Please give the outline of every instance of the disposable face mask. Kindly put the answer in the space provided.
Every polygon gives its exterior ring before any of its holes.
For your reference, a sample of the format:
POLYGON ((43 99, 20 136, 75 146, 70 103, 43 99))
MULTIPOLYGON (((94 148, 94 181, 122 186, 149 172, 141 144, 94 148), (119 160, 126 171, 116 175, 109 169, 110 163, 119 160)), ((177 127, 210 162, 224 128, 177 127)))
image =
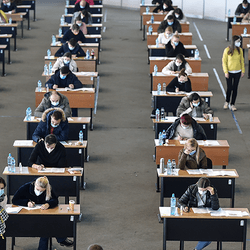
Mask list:
POLYGON ((175 63, 177 67, 181 66, 182 63, 176 62, 175 63))
POLYGON ((243 8, 246 9, 247 9, 247 7, 242 5, 243 8))
POLYGON ((81 25, 82 27, 82 23, 81 23, 76 24, 80 27, 81 25))
POLYGON ((50 153, 55 149, 53 148, 48 148, 46 145, 45 147, 49 154, 50 153))
POLYGON ((59 126, 59 124, 55 125, 51 123, 51 125, 54 129, 55 128, 59 126))
POLYGON ((195 154, 196 152, 196 150, 194 150, 188 154, 191 155, 191 156, 195 154))
POLYGON ((4 189, 0 189, 0 195, 1 197, 4 193, 4 189))
POLYGON ((59 105, 59 101, 53 102, 52 100, 51 103, 54 107, 55 106, 59 105))
POLYGON ((64 64, 69 64, 71 62, 69 61, 64 59, 64 61, 63 59, 64 64))
POLYGON ((178 20, 179 17, 179 14, 175 14, 175 16, 178 20))
POLYGON ((181 127, 184 129, 188 129, 189 127, 190 126, 185 126, 181 124, 181 127))
POLYGON ((198 193, 202 196, 204 196, 205 195, 207 191, 206 190, 204 191, 198 189, 198 193))
POLYGON ((163 9, 166 9, 168 7, 165 3, 163 6, 163 9))
POLYGON ((43 192, 44 191, 40 191, 35 188, 34 189, 34 194, 35 192, 36 196, 40 196, 43 192))
POLYGON ((235 42, 235 46, 238 47, 240 47, 241 43, 242 42, 235 42))
POLYGON ((61 75, 60 73, 60 78, 63 79, 67 78, 66 77, 66 75, 61 75))
POLYGON ((7 6, 10 6, 12 4, 10 3, 6 3, 7 6))
POLYGON ((165 35, 167 38, 171 37, 171 34, 167 33, 165 33, 165 35))
POLYGON ((200 102, 196 103, 193 103, 194 108, 195 107, 198 107, 200 103, 200 102))
POLYGON ((69 50, 73 50, 75 48, 69 45, 68 46, 69 50))
POLYGON ((178 46, 179 42, 173 42, 175 46, 178 46))
POLYGON ((168 20, 168 25, 171 25, 169 26, 173 25, 174 22, 169 22, 168 20))

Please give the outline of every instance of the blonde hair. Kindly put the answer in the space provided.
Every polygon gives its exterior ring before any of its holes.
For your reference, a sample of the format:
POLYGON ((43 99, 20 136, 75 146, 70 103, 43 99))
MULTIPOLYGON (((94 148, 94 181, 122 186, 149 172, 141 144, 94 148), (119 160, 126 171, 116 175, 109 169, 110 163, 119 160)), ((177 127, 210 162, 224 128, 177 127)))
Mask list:
POLYGON ((45 200, 47 201, 51 199, 51 184, 50 186, 49 181, 47 177, 45 176, 41 177, 40 177, 36 179, 35 184, 42 188, 45 188, 46 190, 46 198, 45 200))
POLYGON ((199 146, 197 141, 195 140, 197 139, 191 138, 187 140, 184 146, 184 149, 186 149, 188 145, 193 148, 195 147, 196 149, 196 161, 198 166, 199 164, 199 146))
POLYGON ((166 31, 170 31, 172 35, 173 31, 173 30, 171 26, 169 26, 165 29, 165 33, 166 31))

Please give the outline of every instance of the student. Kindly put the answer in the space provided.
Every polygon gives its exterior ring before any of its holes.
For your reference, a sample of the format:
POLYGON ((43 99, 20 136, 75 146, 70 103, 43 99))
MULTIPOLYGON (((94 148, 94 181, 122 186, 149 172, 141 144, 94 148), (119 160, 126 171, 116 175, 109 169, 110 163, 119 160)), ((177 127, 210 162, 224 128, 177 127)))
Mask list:
POLYGON ((87 10, 89 13, 90 9, 88 1, 87 3, 86 0, 82 0, 80 1, 79 2, 75 4, 74 11, 74 12, 78 12, 83 10, 87 10))
POLYGON ((181 23, 186 23, 187 21, 187 20, 186 16, 185 16, 180 8, 175 8, 177 9, 172 10, 165 16, 164 20, 166 20, 169 15, 173 15, 175 19, 179 21, 181 23))
POLYGON ((244 23, 249 23, 250 21, 250 11, 248 11, 243 17, 241 22, 244 23))
POLYGON ((172 1, 168 0, 163 0, 161 4, 156 7, 153 11, 153 13, 163 13, 168 12, 172 10, 174 10, 174 8, 172 6, 172 1))
POLYGON ((89 246, 87 250, 103 250, 103 249, 100 245, 96 244, 93 244, 89 246))
MULTIPOLYGON (((13 197, 12 202, 15 205, 24 206, 32 208, 33 207, 37 205, 35 204, 42 204, 41 209, 42 210, 46 210, 50 208, 53 208, 58 206, 58 198, 54 192, 53 189, 50 184, 48 179, 45 175, 44 177, 40 177, 35 180, 36 181, 29 182, 21 186, 16 192, 13 197)), ((48 250, 48 239, 50 238, 45 237, 41 237, 39 243, 39 245, 38 250, 48 250)), ((69 247, 73 246, 73 242, 67 238, 57 238, 58 243, 62 246, 66 246, 69 247)), ((40 226, 38 225, 33 225, 36 226, 40 226)))
POLYGON ((71 72, 67 66, 63 66, 62 68, 53 75, 51 77, 45 84, 45 86, 47 86, 51 89, 63 88, 67 87, 73 89, 82 88, 82 84, 76 76, 71 72))
POLYGON ((167 57, 175 57, 179 54, 181 54, 185 56, 185 57, 189 57, 190 56, 188 52, 185 48, 181 41, 180 43, 180 39, 179 35, 174 34, 172 38, 165 46, 165 52, 167 57))
POLYGON ((182 32, 182 28, 178 20, 175 19, 173 15, 169 15, 166 20, 163 20, 159 26, 157 30, 158 33, 161 33, 165 31, 165 30, 168 26, 172 27, 174 33, 175 32, 181 33, 182 32))
POLYGON ((7 197, 4 193, 4 188, 6 187, 6 183, 5 181, 1 176, 0 178, 0 250, 6 250, 6 237, 4 236, 5 230, 6 227, 5 222, 8 218, 8 215, 6 211, 5 212, 7 201, 7 197))
POLYGON ((28 166, 38 170, 42 170, 45 167, 67 167, 67 163, 66 152, 65 147, 59 142, 58 142, 56 137, 54 134, 50 134, 45 137, 45 140, 41 140, 37 143, 30 156, 28 162, 28 166))
POLYGON ((71 72, 77 72, 77 66, 76 62, 72 59, 72 54, 70 52, 66 52, 62 57, 57 58, 57 60, 53 66, 52 68, 52 72, 55 73, 55 71, 56 71, 63 67, 63 66, 67 66, 71 72))
POLYGON ((64 55, 64 54, 68 52, 72 54, 72 57, 82 57, 87 56, 81 47, 74 38, 71 38, 68 42, 68 43, 63 44, 58 50, 55 54, 55 57, 60 57, 64 55))
POLYGON ((71 24, 74 24, 75 23, 75 19, 79 16, 82 21, 83 22, 86 24, 92 24, 92 18, 91 13, 90 13, 86 10, 81 10, 83 11, 76 12, 74 13, 72 18, 71 20, 71 24))
POLYGON ((183 55, 182 54, 178 54, 176 57, 176 59, 170 62, 162 69, 162 73, 165 74, 176 74, 180 73, 182 69, 185 69, 185 73, 188 74, 192 74, 192 69, 189 64, 185 59, 183 55))
POLYGON ((166 91, 173 92, 177 92, 181 91, 190 92, 192 91, 191 82, 186 73, 184 67, 180 72, 177 77, 175 77, 168 85, 167 84, 166 91))
POLYGON ((180 150, 178 157, 178 168, 182 170, 189 169, 197 169, 201 168, 206 169, 207 167, 207 158, 205 153, 203 149, 199 147, 198 143, 197 142, 194 138, 191 138, 186 141, 186 142, 183 149, 180 150))
POLYGON ((65 114, 66 117, 70 117, 72 116, 72 112, 70 107, 68 98, 64 95, 54 90, 54 91, 49 92, 45 93, 43 98, 41 102, 37 108, 35 109, 34 114, 35 117, 42 117, 43 112, 48 109, 51 108, 59 108, 63 110, 65 114))
POLYGON ((242 17, 250 10, 250 6, 247 0, 243 0, 241 4, 239 4, 235 12, 236 17, 237 16, 241 16, 242 17))
POLYGON ((164 45, 168 43, 172 37, 174 35, 173 30, 171 26, 168 26, 165 30, 165 32, 164 33, 160 33, 158 36, 158 41, 160 46, 164 45))
POLYGON ((232 111, 236 111, 235 103, 237 95, 238 86, 240 79, 240 78, 244 76, 245 70, 243 52, 242 48, 240 48, 241 43, 241 39, 240 37, 235 35, 232 39, 231 45, 227 47, 224 51, 222 59, 222 64, 227 84, 226 98, 226 102, 225 102, 223 107, 224 109, 228 109, 230 102, 231 109, 232 111), (231 103, 230 101, 231 98, 231 103))
POLYGON ((1 9, 3 12, 11 14, 16 12, 16 5, 15 3, 10 1, 11 0, 2 0, 1 7, 1 9))
POLYGON ((189 139, 190 138, 194 138, 197 140, 206 140, 207 138, 204 130, 193 118, 186 114, 185 114, 180 118, 176 119, 174 123, 167 129, 166 134, 166 139, 183 140, 189 139))
POLYGON ((6 187, 6 183, 4 179, 1 177, 0 178, 0 206, 4 208, 5 210, 7 202, 7 197, 4 193, 4 188, 6 187))
POLYGON ((0 23, 8 23, 8 19, 4 12, 1 10, 0 11, 0 23))
POLYGON ((68 122, 62 109, 58 108, 52 108, 48 109, 43 113, 42 118, 34 132, 32 136, 33 141, 38 142, 41 140, 44 140, 46 136, 50 134, 54 134, 56 137, 58 141, 64 141, 68 139, 69 130, 68 123, 68 122))
POLYGON ((84 43, 85 41, 86 40, 84 35, 80 29, 80 28, 77 24, 73 24, 71 28, 67 30, 63 36, 62 40, 61 38, 61 43, 65 43, 71 39, 72 38, 73 38, 79 43, 84 43))
POLYGON ((177 109, 177 116, 182 116, 183 114, 187 114, 193 117, 204 117, 205 119, 209 119, 209 115, 213 115, 213 111, 208 105, 203 98, 200 97, 199 94, 195 93, 193 93, 190 95, 182 98, 182 99, 177 109))
MULTIPOLYGON (((94 5, 94 0, 86 0, 87 3, 89 3, 89 5, 94 5)), ((82 0, 78 0, 74 3, 76 4, 80 2, 82 0)))
POLYGON ((82 34, 87 35, 88 30, 87 32, 87 26, 85 22, 83 22, 79 14, 75 19, 75 24, 77 24, 80 28, 80 30, 84 33, 82 34))
MULTIPOLYGON (((211 184, 209 179, 204 177, 203 177, 199 179, 197 183, 189 186, 188 188, 178 201, 178 207, 184 207, 183 211, 188 213, 190 208, 195 207, 201 208, 202 207, 206 207, 210 208, 214 210, 218 210, 220 207, 218 198, 217 191, 211 184)), ((197 245, 194 250, 202 250, 212 242, 204 241, 200 241, 197 245)))

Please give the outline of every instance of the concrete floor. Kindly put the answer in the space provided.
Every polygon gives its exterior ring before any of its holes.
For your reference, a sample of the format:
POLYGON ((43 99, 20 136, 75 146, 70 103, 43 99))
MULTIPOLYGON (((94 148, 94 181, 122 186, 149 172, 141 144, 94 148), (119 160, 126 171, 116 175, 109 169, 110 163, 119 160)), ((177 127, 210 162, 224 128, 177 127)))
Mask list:
MULTIPOLYGON (((91 243, 98 242, 106 249, 112 250, 117 249, 158 250, 162 249, 162 224, 158 223, 157 216, 159 204, 159 193, 155 192, 156 166, 152 158, 154 150, 152 123, 150 119, 151 107, 149 68, 147 61, 146 41, 142 41, 142 33, 139 29, 139 11, 116 9, 106 7, 107 15, 107 22, 102 24, 107 27, 103 35, 101 58, 101 65, 98 65, 98 71, 101 76, 97 115, 94 120, 94 131, 89 132, 89 146, 90 162, 86 163, 85 172, 87 187, 85 191, 81 191, 81 208, 83 215, 83 220, 78 225, 77 249, 86 249, 91 243)), ((64 0, 43 1, 37 0, 37 22, 31 22, 31 31, 24 30, 24 39, 20 40, 20 30, 17 42, 18 52, 11 52, 12 64, 6 66, 7 77, 0 79, 0 159, 2 163, 1 172, 5 166, 8 153, 16 155, 16 151, 12 146, 14 139, 26 139, 26 127, 22 121, 27 107, 35 108, 35 99, 34 90, 40 78, 44 84, 45 80, 41 75, 44 63, 44 57, 51 41, 51 35, 58 32, 59 19, 64 10, 64 0)), ((227 139, 230 145, 229 168, 236 168, 240 176, 236 183, 236 207, 249 207, 249 195, 248 191, 250 186, 248 166, 250 152, 248 117, 250 84, 246 76, 241 80, 236 105, 239 109, 235 114, 243 134, 239 133, 229 110, 222 110, 224 99, 213 70, 216 69, 225 89, 225 81, 221 65, 221 57, 224 49, 229 43, 225 41, 226 33, 226 23, 207 20, 190 19, 190 30, 193 34, 193 43, 198 46, 202 60, 202 72, 208 72, 210 77, 209 82, 209 88, 214 95, 211 101, 211 106, 221 121, 218 130, 218 139, 227 139), (194 27, 195 22, 204 40, 200 40, 194 27), (208 59, 203 45, 206 44, 212 59, 208 59)), ((37 248, 38 239, 24 239, 18 238, 16 242, 16 249, 32 250, 37 248)), ((240 249, 240 243, 224 243, 224 249, 232 250, 240 249)), ((169 242, 169 249, 178 249, 178 242, 169 242)), ((186 249, 193 249, 196 242, 186 242, 186 249)), ((221 200, 221 206, 229 207, 229 200, 221 200)), ((57 243, 53 239, 53 249, 63 249, 57 243)), ((211 250, 216 248, 215 242, 205 249, 211 250)), ((88 112, 81 110, 79 115, 87 116, 88 112)))

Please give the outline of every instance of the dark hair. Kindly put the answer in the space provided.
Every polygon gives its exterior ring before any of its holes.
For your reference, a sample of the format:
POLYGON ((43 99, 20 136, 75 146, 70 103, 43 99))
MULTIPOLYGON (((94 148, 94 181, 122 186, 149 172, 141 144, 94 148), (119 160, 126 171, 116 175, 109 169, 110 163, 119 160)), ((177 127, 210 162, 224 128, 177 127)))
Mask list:
POLYGON ((244 4, 248 4, 248 1, 247 0, 243 0, 242 4, 243 3, 244 4))
POLYGON ((67 57, 71 59, 72 58, 72 54, 69 52, 67 52, 62 56, 67 57))
POLYGON ((163 4, 164 2, 168 7, 172 6, 172 1, 170 0, 163 0, 163 4))
POLYGON ((77 43, 76 39, 72 38, 69 40, 69 43, 74 47, 75 47, 77 43))
POLYGON ((182 61, 182 65, 183 63, 185 65, 187 62, 182 54, 178 54, 176 57, 176 59, 178 59, 182 61))
POLYGON ((211 185, 210 182, 210 180, 209 179, 205 177, 202 177, 198 180, 197 185, 199 188, 206 188, 211 185))
POLYGON ((50 134, 46 136, 45 139, 45 143, 50 144, 48 145, 56 144, 57 143, 57 139, 55 135, 54 134, 50 134))
POLYGON ((6 187, 6 183, 4 179, 1 177, 0 178, 0 184, 1 182, 4 186, 4 189, 6 187))
POLYGON ((76 30, 79 31, 80 28, 79 27, 77 24, 73 24, 71 28, 72 30, 76 30))
POLYGON ((175 18, 174 17, 173 15, 169 15, 167 18, 167 20, 171 20, 175 18))
POLYGON ((240 55, 240 48, 235 46, 235 41, 241 38, 239 37, 241 36, 234 35, 232 38, 231 45, 229 47, 228 55, 231 55, 232 56, 234 52, 235 48, 237 50, 240 55))
MULTIPOLYGON (((82 10, 82 15, 84 15, 85 19, 85 23, 88 24, 89 19, 91 15, 90 14, 87 10, 83 9, 85 10, 82 10)), ((80 16, 80 15, 79 14, 79 16, 80 16)))
POLYGON ((69 72, 70 71, 68 66, 63 66, 60 70, 62 74, 68 74, 69 72))
MULTIPOLYGON (((174 15, 175 13, 178 14, 179 14, 178 20, 182 20, 184 15, 183 14, 182 10, 180 8, 176 8, 174 11, 174 15)), ((175 18, 176 18, 176 17, 175 16, 175 18)))
POLYGON ((182 115, 180 119, 182 123, 186 125, 190 125, 192 122, 192 117, 187 114, 183 114, 185 115, 182 115))
POLYGON ((189 101, 197 100, 201 101, 201 96, 200 98, 199 94, 195 93, 193 93, 188 97, 189 101))
POLYGON ((96 244, 93 244, 89 246, 88 249, 89 250, 103 250, 103 249, 100 245, 96 244))
POLYGON ((81 16, 79 14, 75 19, 75 24, 76 22, 77 21, 82 21, 81 16))
POLYGON ((187 75, 185 72, 185 68, 182 68, 180 71, 179 75, 178 76, 178 77, 182 76, 186 77, 187 75))
POLYGON ((52 115, 52 117, 56 120, 61 120, 62 118, 62 114, 59 110, 55 110, 52 115))

